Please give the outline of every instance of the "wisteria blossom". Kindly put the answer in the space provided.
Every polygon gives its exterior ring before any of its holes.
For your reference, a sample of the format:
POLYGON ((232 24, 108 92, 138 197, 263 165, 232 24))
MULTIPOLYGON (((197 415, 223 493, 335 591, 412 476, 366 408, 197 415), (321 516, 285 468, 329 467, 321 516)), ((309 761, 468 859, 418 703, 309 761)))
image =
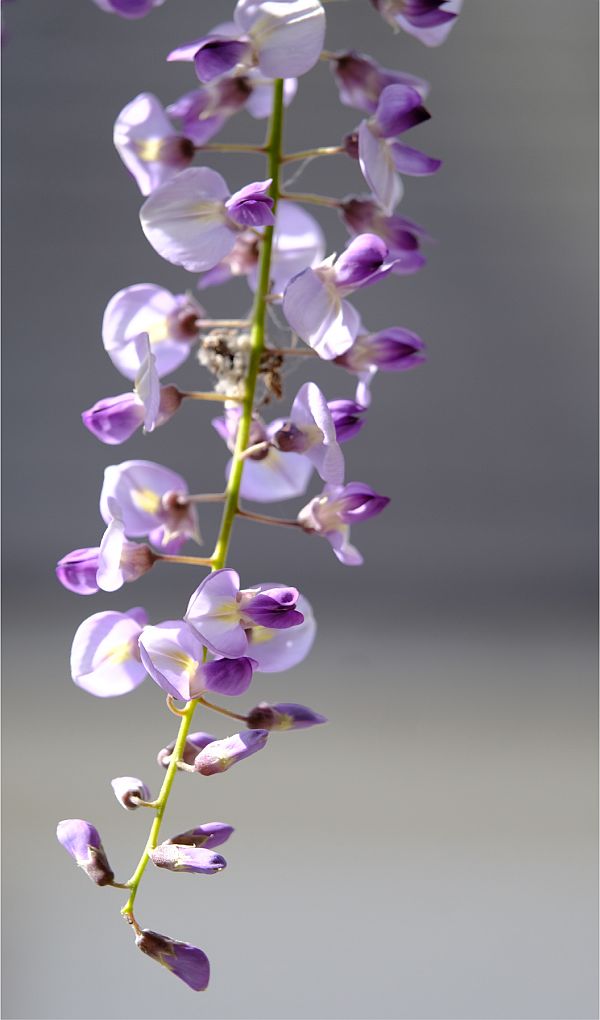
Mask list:
POLYGON ((146 677, 146 670, 141 661, 138 645, 139 636, 149 620, 144 609, 137 607, 124 612, 107 611, 94 614, 82 622, 73 639, 70 664, 72 678, 76 685, 98 697, 112 697, 128 693, 140 685, 146 677))
MULTIPOLYGON (((204 847, 212 849, 226 842, 234 832, 234 828, 230 824, 219 822, 209 822, 171 837, 164 841, 162 845, 171 844, 182 846, 204 847)), ((214 737, 203 745, 213 742, 214 737)))
POLYGON ((111 785, 117 800, 126 811, 137 810, 140 805, 140 801, 146 802, 151 800, 150 788, 141 780, 135 777, 127 776, 122 776, 111 779, 111 785))
POLYGON ((194 991, 204 991, 208 985, 210 976, 210 966, 208 958, 204 952, 188 943, 175 940, 148 929, 142 929, 136 936, 136 945, 145 954, 160 964, 173 974, 178 977, 194 991))
POLYGON ((255 729, 235 734, 231 737, 208 744, 198 755, 195 760, 194 770, 205 776, 209 776, 222 773, 241 761, 263 749, 267 743, 268 731, 261 729, 255 729))
POLYGON ((430 115, 423 105, 421 92, 409 85, 389 85, 381 92, 375 113, 358 126, 358 157, 363 176, 386 214, 391 215, 403 194, 402 174, 413 176, 424 176, 436 173, 442 162, 395 140, 397 136, 428 119, 430 115))
POLYGON ((305 706, 292 703, 280 703, 273 705, 262 702, 250 711, 247 718, 247 725, 249 729, 264 729, 270 731, 286 731, 292 729, 302 729, 325 723, 327 719, 322 715, 305 706))
POLYGON ((422 241, 431 240, 425 229, 408 218, 395 215, 386 215, 377 202, 370 198, 352 196, 340 202, 340 210, 343 221, 352 234, 373 233, 382 238, 395 261, 392 271, 397 276, 409 275, 421 269, 427 261, 419 249, 422 241))
POLYGON ((395 29, 401 29, 429 47, 437 47, 445 41, 454 24, 455 19, 462 9, 463 0, 371 0, 374 6, 395 29))
POLYGON ((104 312, 102 328, 102 336, 104 347, 117 370, 128 379, 135 380, 143 365, 139 343, 146 333, 154 356, 157 375, 161 378, 181 365, 189 355, 192 343, 198 339, 198 324, 205 311, 189 294, 174 295, 163 287, 147 283, 126 287, 111 298, 104 312))
POLYGON ((247 630, 260 626, 276 630, 287 630, 303 623, 303 614, 296 609, 299 596, 297 589, 279 586, 268 588, 257 586, 247 589, 241 589, 239 576, 235 570, 225 568, 214 572, 205 579, 191 596, 185 616, 186 620, 197 633, 204 643, 214 654, 229 657, 245 656, 249 650, 247 630))
POLYGON ((424 99, 429 91, 429 84, 423 79, 411 74, 381 67, 378 63, 368 56, 352 50, 330 54, 330 66, 338 87, 340 101, 345 105, 362 110, 370 114, 375 113, 381 93, 388 85, 397 84, 408 86, 417 90, 424 99))
POLYGON ((149 242, 162 257, 193 272, 205 271, 216 265, 232 250, 238 233, 246 227, 257 227, 274 224, 272 209, 273 201, 269 194, 270 180, 250 184, 231 195, 223 177, 215 171, 205 167, 194 167, 180 172, 175 178, 153 192, 143 205, 140 214, 142 227, 149 242))
MULTIPOLYGON (((218 79, 186 93, 167 106, 166 111, 169 116, 180 121, 183 135, 197 146, 202 146, 219 133, 227 120, 238 112, 244 110, 257 119, 268 118, 272 107, 272 81, 263 77, 258 69, 250 69, 243 75, 218 79)), ((284 104, 288 106, 296 93, 298 83, 294 77, 285 80, 284 95, 284 104)))
POLYGON ((358 336, 351 347, 343 354, 334 359, 337 363, 359 377, 356 398, 363 406, 368 407, 371 399, 370 384, 377 371, 404 371, 424 363, 426 359, 424 350, 425 346, 421 338, 411 331, 398 327, 393 327, 373 334, 363 333, 358 336))
POLYGON ((395 259, 389 257, 388 248, 380 238, 373 234, 361 234, 352 240, 339 257, 331 256, 313 269, 306 269, 291 280, 284 294, 283 309, 289 323, 298 335, 324 359, 330 360, 342 354, 351 346, 360 329, 360 315, 346 299, 353 291, 376 282, 388 274, 394 267, 395 259))
POLYGON ((196 507, 186 499, 189 491, 186 481, 178 474, 163 466, 150 461, 133 460, 106 467, 100 499, 100 513, 108 524, 114 517, 108 502, 112 498, 119 507, 125 534, 129 537, 147 536, 152 545, 164 552, 175 552, 189 539, 200 541, 200 535, 196 507))
POLYGON ((128 19, 135 19, 143 17, 153 9, 162 5, 166 0, 92 0, 100 9, 109 13, 117 14, 128 19))
POLYGON ((389 498, 381 495, 365 484, 352 482, 344 486, 327 485, 321 494, 310 501, 298 514, 298 520, 306 530, 320 535, 329 541, 337 558, 344 564, 350 566, 357 566, 363 563, 363 557, 349 541, 350 525, 370 518, 379 514, 389 504, 389 498))
POLYGON ((68 819, 60 822, 57 828, 57 839, 91 880, 96 884, 100 886, 111 884, 114 878, 114 874, 109 864, 97 829, 90 823, 81 819, 68 819))
POLYGON ((144 543, 132 543, 127 540, 124 521, 120 505, 114 497, 108 496, 106 503, 107 527, 101 540, 98 555, 98 565, 96 580, 99 588, 110 593, 121 588, 125 582, 136 580, 152 567, 158 556, 144 543))
POLYGON ((366 423, 364 416, 367 408, 353 400, 345 399, 340 399, 328 402, 328 406, 334 425, 338 443, 345 443, 359 433, 366 423))
POLYGON ((209 849, 195 846, 164 843, 158 846, 150 852, 150 858, 157 867, 177 872, 197 874, 215 874, 227 867, 225 858, 209 849))
POLYGON ((294 399, 289 417, 273 436, 273 442, 277 449, 285 453, 295 452, 306 456, 316 468, 323 481, 339 484, 344 478, 344 460, 337 438, 336 430, 331 411, 323 394, 315 383, 310 382, 303 385, 294 399))
POLYGON ((236 69, 243 72, 256 66, 267 79, 298 77, 306 73, 317 63, 323 46, 325 31, 325 12, 319 0, 238 0, 234 12, 234 21, 217 26, 209 35, 178 47, 169 54, 168 60, 192 60, 200 81, 209 82, 236 69))
POLYGON ((153 627, 145 627, 139 641, 141 660, 148 673, 165 692, 175 698, 186 701, 199 697, 208 690, 223 695, 237 695, 245 693, 251 682, 256 661, 246 656, 235 658, 217 658, 204 662, 204 643, 197 633, 187 622, 181 621, 168 621, 153 627))
MULTIPOLYGON (((267 425, 257 416, 251 426, 250 445, 258 448, 246 458, 240 493, 243 498, 259 502, 270 502, 284 500, 305 494, 313 471, 313 463, 303 454, 291 452, 283 453, 271 444, 274 437, 285 424, 285 419, 277 419, 267 425)), ((233 452, 239 423, 239 411, 231 411, 225 419, 217 418, 212 421, 213 426, 233 452)), ((230 473, 232 461, 226 466, 226 477, 230 473)))
POLYGON ((175 131, 158 99, 150 93, 141 93, 125 106, 115 121, 113 139, 116 148, 125 165, 135 179, 142 194, 148 195, 189 165, 194 158, 195 148, 191 140, 175 131))

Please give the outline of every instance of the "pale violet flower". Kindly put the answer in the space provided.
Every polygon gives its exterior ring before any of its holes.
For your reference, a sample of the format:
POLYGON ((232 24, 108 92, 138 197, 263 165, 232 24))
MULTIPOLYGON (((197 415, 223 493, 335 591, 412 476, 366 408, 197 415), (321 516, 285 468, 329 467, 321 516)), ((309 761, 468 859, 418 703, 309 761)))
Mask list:
POLYGON ((426 46, 437 47, 446 40, 462 7, 463 0, 370 0, 388 23, 396 29, 401 29, 416 38, 426 46))
POLYGON ((76 685, 98 697, 109 697, 123 695, 135 689, 145 678, 146 670, 141 662, 138 645, 139 637, 147 623, 147 615, 144 609, 137 607, 124 612, 108 611, 94 614, 82 622, 77 630, 73 640, 70 663, 72 678, 76 685))
POLYGON ((157 626, 144 628, 139 641, 141 660, 152 679, 170 696, 186 701, 200 697, 204 692, 211 691, 221 695, 238 695, 244 693, 250 685, 256 661, 244 655, 234 658, 222 657, 204 661, 204 644, 196 631, 183 620, 165 621, 157 626))
POLYGON ((423 340, 414 333, 401 327, 392 327, 373 334, 359 334, 353 344, 346 352, 335 359, 336 363, 358 376, 356 399, 364 408, 370 405, 370 384, 377 371, 404 371, 422 364, 426 360, 423 340))
POLYGON ((113 136, 114 144, 123 162, 136 181, 142 194, 146 196, 191 164, 196 149, 192 141, 175 130, 168 118, 159 100, 150 93, 141 93, 125 106, 116 119, 113 136))
MULTIPOLYGON (((257 502, 275 502, 292 498, 303 494, 307 489, 313 470, 312 462, 304 455, 292 452, 284 453, 276 449, 272 444, 273 437, 285 424, 284 419, 277 419, 267 425, 256 415, 252 422, 249 443, 251 445, 266 444, 245 458, 240 491, 242 498, 257 502)), ((226 412, 226 417, 213 419, 212 425, 233 451, 239 420, 239 409, 226 412)), ((231 467, 231 460, 226 467, 226 476, 228 477, 231 467)))
POLYGON ((307 382, 301 387, 294 400, 289 417, 273 436, 273 442, 277 449, 285 453, 296 453, 305 455, 312 463, 324 481, 335 484, 341 484, 344 476, 344 458, 337 439, 336 429, 330 409, 322 392, 314 382, 307 382))
POLYGON ((175 553, 188 539, 201 540, 195 506, 186 499, 189 492, 186 482, 180 475, 157 463, 143 460, 133 460, 106 467, 100 499, 100 513, 107 523, 115 521, 113 510, 117 505, 120 521, 119 526, 128 537, 148 536, 150 542, 164 553, 175 553))
POLYGON ((350 566, 362 565, 363 559, 362 555, 350 542, 350 525, 374 516, 382 512, 390 501, 388 497, 382 496, 363 483, 352 482, 344 486, 327 485, 321 494, 310 501, 298 514, 298 520, 307 531, 321 535, 329 541, 337 558, 344 564, 350 566))

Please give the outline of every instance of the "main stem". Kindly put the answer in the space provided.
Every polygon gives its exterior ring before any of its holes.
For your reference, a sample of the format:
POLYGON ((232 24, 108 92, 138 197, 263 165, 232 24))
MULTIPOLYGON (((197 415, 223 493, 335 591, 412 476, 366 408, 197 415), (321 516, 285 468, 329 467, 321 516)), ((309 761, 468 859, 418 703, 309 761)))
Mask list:
MULTIPOLYGON (((265 227, 261 248, 258 285, 251 320, 251 336, 250 357, 244 398, 231 469, 226 490, 225 503, 219 533, 211 560, 213 571, 225 567, 234 521, 237 513, 244 462, 242 454, 248 445, 261 355, 265 342, 267 299, 270 287, 271 264, 274 227, 265 227)), ((135 925, 133 906, 141 880, 148 863, 150 851, 156 847, 163 818, 177 769, 177 763, 182 757, 197 702, 193 699, 186 706, 166 775, 156 802, 156 812, 145 848, 135 871, 127 884, 131 894, 121 912, 129 922, 135 925)), ((273 85, 273 103, 265 148, 268 159, 268 173, 272 180, 270 193, 273 200, 275 213, 280 191, 280 173, 282 158, 283 100, 283 79, 277 79, 273 85)))

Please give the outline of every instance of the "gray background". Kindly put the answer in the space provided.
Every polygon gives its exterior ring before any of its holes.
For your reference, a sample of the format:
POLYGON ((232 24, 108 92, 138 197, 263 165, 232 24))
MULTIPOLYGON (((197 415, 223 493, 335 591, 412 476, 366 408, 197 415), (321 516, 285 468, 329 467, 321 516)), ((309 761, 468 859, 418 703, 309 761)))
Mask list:
MULTIPOLYGON (((216 817, 235 824, 227 873, 210 880, 148 872, 138 900, 141 923, 203 946, 214 964, 211 988, 200 998, 136 953, 118 915, 122 895, 95 889, 68 861, 52 835, 56 819, 80 815, 96 822, 118 874, 126 876, 140 852, 150 818, 121 812, 107 784, 114 774, 141 774, 156 792, 161 777, 152 758, 175 731, 157 689, 148 682, 131 697, 99 702, 73 687, 66 668, 71 635, 84 615, 144 603, 154 620, 179 615, 198 578, 191 569, 164 567, 115 595, 80 600, 54 583, 53 564, 66 550, 97 542, 102 528, 96 505, 104 465, 143 456, 182 471, 194 491, 219 487, 225 452, 202 405, 190 406, 155 436, 110 449, 96 442, 78 422, 81 409, 126 387, 101 348, 99 326, 105 302, 122 286, 148 280, 183 290, 192 279, 153 253, 138 227, 139 195, 111 147, 113 117, 139 90, 152 90, 167 102, 195 84, 191 68, 162 60, 172 45, 201 34, 230 12, 219 0, 172 0, 137 24, 104 15, 86 0, 21 0, 6 7, 10 38, 4 57, 5 779, 5 1016, 15 1018, 589 1018, 596 1013, 595 347, 596 2, 586 0, 471 0, 445 47, 434 52, 389 31, 366 2, 329 5, 328 48, 358 46, 383 62, 430 78, 432 119, 408 139, 446 162, 436 179, 409 180, 401 209, 435 234, 428 268, 414 278, 384 282, 356 300, 369 326, 406 325, 427 339, 430 364, 410 374, 378 377, 367 429, 347 448, 350 477, 366 480, 395 499, 384 516, 355 531, 367 563, 361 571, 341 567, 323 541, 237 525, 231 558, 247 583, 274 578, 298 585, 313 601, 321 632, 310 658, 293 672, 256 678, 253 700, 301 700, 331 717, 329 728, 273 737, 266 752, 210 784, 179 778, 165 825, 167 833, 216 817)), ((335 142, 360 116, 339 104, 325 66, 306 78, 286 121, 287 149, 335 142)), ((357 165, 338 157, 312 164, 296 187, 340 195, 362 190, 357 165)), ((249 303, 244 283, 206 294, 208 310, 217 316, 243 314, 249 303)), ((225 175, 232 189, 264 174, 258 157, 207 160, 225 175)), ((346 374, 319 364, 317 375, 330 398, 352 393, 346 374)), ((256 140, 264 128, 243 114, 222 133, 223 140, 256 140)), ((345 236, 334 214, 321 216, 334 250, 345 236)), ((202 375, 191 361, 173 378, 201 387, 202 375)), ((211 510, 202 519, 208 543, 218 522, 211 510)), ((302 366, 289 381, 288 397, 309 372, 302 366)))

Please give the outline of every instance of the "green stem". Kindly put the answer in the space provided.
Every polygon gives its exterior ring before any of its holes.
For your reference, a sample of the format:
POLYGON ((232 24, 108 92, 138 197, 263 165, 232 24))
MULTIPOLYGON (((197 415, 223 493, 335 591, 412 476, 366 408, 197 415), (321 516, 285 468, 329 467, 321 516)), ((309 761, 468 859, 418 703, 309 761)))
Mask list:
MULTIPOLYGON (((233 524, 237 513, 244 461, 242 454, 248 444, 261 356, 265 344, 266 298, 269 291, 274 227, 266 227, 261 246, 259 279, 252 316, 250 360, 246 384, 246 390, 229 479, 220 529, 211 562, 212 570, 222 569, 226 562, 233 524)), ((156 812, 145 848, 135 871, 127 884, 131 894, 121 913, 135 928, 137 924, 134 917, 133 908, 138 889, 149 860, 149 852, 156 847, 163 818, 177 769, 177 763, 182 757, 197 702, 193 700, 187 704, 183 714, 176 742, 156 804, 156 812)), ((283 101, 283 79, 277 79, 273 85, 273 105, 265 149, 268 156, 268 174, 272 179, 271 192, 275 213, 280 187, 280 173, 282 157, 283 101)))

